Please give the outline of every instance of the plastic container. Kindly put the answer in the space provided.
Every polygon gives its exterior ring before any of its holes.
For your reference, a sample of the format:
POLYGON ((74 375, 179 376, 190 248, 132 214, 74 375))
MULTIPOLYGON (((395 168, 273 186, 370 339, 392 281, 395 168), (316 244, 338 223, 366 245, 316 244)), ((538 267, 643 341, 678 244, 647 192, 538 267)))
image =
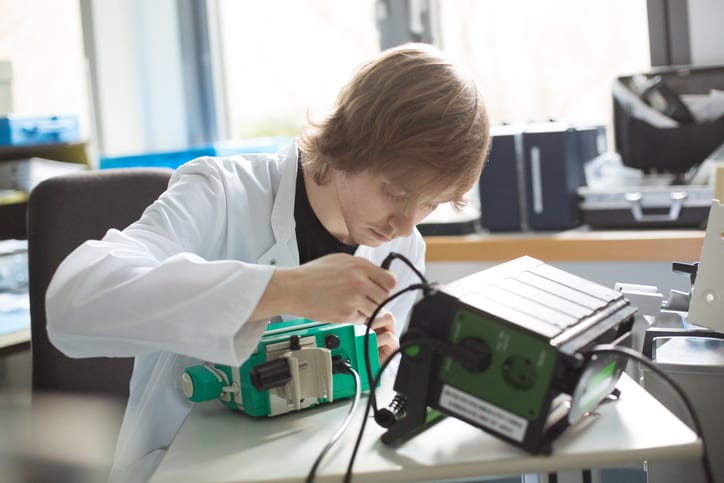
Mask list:
MULTIPOLYGON (((616 151, 620 154, 625 165, 648 172, 657 172, 684 173, 701 162, 724 141, 724 115, 711 121, 682 123, 661 113, 660 114, 672 123, 667 126, 654 124, 654 117, 646 116, 646 106, 630 87, 634 76, 624 76, 617 79, 614 84, 613 93, 615 141, 616 151)), ((669 92, 679 96, 686 96, 706 94, 713 90, 724 90, 724 66, 698 67, 680 66, 653 69, 645 75, 657 77, 666 85, 669 92)))
POLYGON ((55 143, 68 143, 80 141, 80 133, 78 117, 74 115, 63 115, 33 116, 13 114, 0 117, 0 145, 15 146, 55 143))

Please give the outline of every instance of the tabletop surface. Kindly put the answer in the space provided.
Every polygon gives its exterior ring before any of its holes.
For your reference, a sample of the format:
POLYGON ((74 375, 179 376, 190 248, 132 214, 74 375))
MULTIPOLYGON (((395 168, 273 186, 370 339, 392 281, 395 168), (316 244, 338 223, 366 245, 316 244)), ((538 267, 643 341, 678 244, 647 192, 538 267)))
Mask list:
MULTIPOLYGON (((603 405, 578 425, 567 429, 554 443, 552 456, 531 455, 457 419, 448 418, 396 448, 384 446, 379 439, 384 430, 369 419, 354 468, 353 482, 382 482, 425 481, 482 476, 498 476, 549 472, 559 470, 627 465, 649 460, 699 458, 702 452, 701 442, 692 431, 624 373, 617 386, 622 392, 620 400, 603 405)), ((348 412, 348 402, 338 402, 328 406, 273 418, 255 419, 221 406, 215 402, 198 404, 190 414, 151 481, 155 483, 195 481, 216 482, 266 482, 287 483, 303 481, 317 456, 348 412)), ((364 405, 360 404, 355 420, 340 440, 330 451, 321 465, 315 482, 338 482, 342 480, 360 427, 364 405)), ((382 403, 388 399, 377 397, 382 403)))
POLYGON ((427 248, 426 258, 428 262, 473 261, 499 261, 511 259, 523 255, 529 255, 545 261, 639 261, 669 262, 673 260, 694 261, 699 259, 704 238, 704 231, 692 229, 646 230, 590 230, 586 226, 566 231, 474 234, 462 236, 431 236, 425 237, 427 248))

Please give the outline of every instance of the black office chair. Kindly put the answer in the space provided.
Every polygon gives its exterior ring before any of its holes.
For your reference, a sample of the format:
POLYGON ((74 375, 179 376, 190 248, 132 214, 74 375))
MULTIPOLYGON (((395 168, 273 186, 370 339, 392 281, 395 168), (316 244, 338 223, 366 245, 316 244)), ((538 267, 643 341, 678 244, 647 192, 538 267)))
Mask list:
POLYGON ((117 398, 126 403, 133 360, 129 358, 100 358, 72 359, 65 356, 49 342, 46 327, 45 294, 51 278, 60 262, 74 249, 86 240, 101 238, 109 228, 122 229, 139 218, 145 208, 149 205, 166 189, 172 170, 161 168, 125 168, 82 172, 50 178, 36 186, 30 196, 28 207, 28 243, 32 365, 32 394, 40 392, 95 394, 117 398))

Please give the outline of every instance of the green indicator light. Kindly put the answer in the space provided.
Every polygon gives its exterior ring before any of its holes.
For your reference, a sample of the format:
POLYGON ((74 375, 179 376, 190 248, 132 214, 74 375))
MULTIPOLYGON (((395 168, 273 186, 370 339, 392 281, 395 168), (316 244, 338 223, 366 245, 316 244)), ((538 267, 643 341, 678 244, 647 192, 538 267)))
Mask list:
POLYGON ((438 411, 437 411, 433 409, 428 409, 426 415, 425 419, 425 423, 428 424, 436 421, 444 417, 444 415, 438 411))
POLYGON ((421 348, 419 344, 416 344, 409 347, 404 351, 407 356, 412 357, 416 357, 420 354, 421 348))

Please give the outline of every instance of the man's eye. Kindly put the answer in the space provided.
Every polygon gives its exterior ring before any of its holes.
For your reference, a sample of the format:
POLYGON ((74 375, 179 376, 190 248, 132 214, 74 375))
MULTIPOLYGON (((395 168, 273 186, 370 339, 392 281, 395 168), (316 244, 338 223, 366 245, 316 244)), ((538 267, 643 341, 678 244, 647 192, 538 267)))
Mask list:
POLYGON ((405 199, 405 193, 396 193, 389 190, 384 190, 384 194, 391 199, 398 201, 405 199))
POLYGON ((439 205, 439 203, 423 203, 419 205, 419 209, 423 210, 424 211, 434 211, 439 205))

